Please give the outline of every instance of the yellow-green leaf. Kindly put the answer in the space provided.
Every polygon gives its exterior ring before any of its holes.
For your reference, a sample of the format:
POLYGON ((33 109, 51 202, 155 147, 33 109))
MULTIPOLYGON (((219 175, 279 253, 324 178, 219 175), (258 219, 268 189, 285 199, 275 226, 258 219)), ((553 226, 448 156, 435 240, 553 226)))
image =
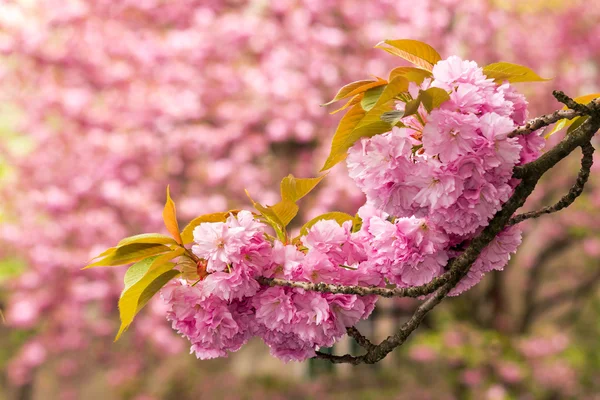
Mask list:
POLYGON ((397 67, 390 72, 389 77, 390 82, 397 76, 402 76, 408 80, 409 82, 413 82, 419 85, 427 78, 432 78, 432 72, 419 68, 411 67, 397 67))
POLYGON ((188 257, 184 256, 179 259, 178 264, 179 267, 182 272, 182 278, 188 281, 192 282, 197 281, 200 277, 198 273, 198 266, 195 261, 188 257))
POLYGON ((444 90, 440 88, 432 87, 428 89, 420 91, 419 96, 422 103, 429 113, 434 109, 439 108, 441 104, 450 99, 449 94, 444 90))
POLYGON ((193 232, 196 227, 202 223, 209 222, 209 223, 216 222, 225 222, 230 214, 236 215, 240 210, 229 210, 231 211, 207 214, 197 217, 190 222, 183 230, 181 233, 183 244, 187 244, 193 242, 193 232))
POLYGON ((280 186, 282 199, 294 202, 298 201, 312 191, 321 181, 325 176, 325 175, 315 178, 296 178, 291 174, 282 179, 280 186))
POLYGON ((432 71, 434 65, 441 60, 441 57, 435 49, 429 45, 419 41, 406 39, 400 40, 385 40, 374 47, 382 49, 392 54, 400 57, 428 71, 432 71))
POLYGON ((572 120, 564 119, 558 120, 554 127, 544 136, 546 140, 547 139, 555 133, 568 126, 572 123, 572 120))
POLYGON ((283 226, 283 223, 272 209, 271 207, 264 206, 259 203, 253 203, 254 206, 267 221, 272 227, 279 227, 283 226))
POLYGON ((378 134, 390 131, 391 125, 381 120, 381 117, 384 113, 393 109, 393 101, 383 106, 375 107, 367 114, 360 105, 356 105, 344 116, 340 122, 332 140, 330 153, 326 162, 321 171, 327 170, 346 158, 348 149, 358 140, 363 137, 371 137, 378 134))
POLYGON ((503 81, 507 81, 511 83, 522 82, 547 81, 550 79, 540 77, 539 75, 529 68, 521 65, 504 62, 499 62, 497 63, 489 64, 483 68, 483 73, 489 78, 494 79, 498 83, 502 83, 503 81))
POLYGON ((419 95, 417 98, 408 102, 405 107, 404 114, 405 117, 413 115, 417 113, 420 105, 421 103, 421 99, 419 95))
MULTIPOLYGON (((569 133, 577 127, 571 129, 571 125, 574 123, 577 118, 569 120, 567 119, 562 119, 557 122, 552 129, 543 137, 548 138, 558 131, 566 127, 569 127, 567 133, 569 133)), ((600 98, 600 93, 596 93, 577 97, 573 99, 575 102, 586 105, 596 98, 600 98)), ((565 106, 561 109, 566 110, 569 108, 565 106)))
POLYGON ((165 253, 171 250, 170 248, 162 244, 140 243, 134 243, 116 248, 113 252, 108 254, 103 258, 86 266, 84 269, 100 266, 115 266, 127 264, 138 261, 151 256, 165 253))
POLYGON ((375 81, 371 80, 361 80, 346 85, 340 89, 336 95, 332 100, 328 102, 323 104, 322 106, 328 105, 338 101, 364 92, 371 88, 383 85, 387 83, 385 80, 379 80, 375 81))
MULTIPOLYGON (((574 98, 574 102, 575 101, 578 103, 587 105, 589 103, 593 100, 597 98, 600 98, 600 93, 593 93, 595 94, 590 94, 574 98)), ((566 105, 565 108, 566 110, 566 105)))
POLYGON ((581 126, 589 117, 590 116, 580 116, 578 117, 573 119, 568 129, 567 130, 567 135, 572 133, 575 130, 581 126))
POLYGON ((385 113, 380 116, 381 120, 393 126, 394 126, 405 127, 403 126, 405 125, 400 122, 401 120, 404 116, 404 111, 394 110, 395 111, 390 111, 385 113))
POLYGON ((269 224, 275 231, 278 237, 282 241, 286 241, 286 236, 285 231, 283 227, 284 225, 275 212, 271 207, 266 207, 254 201, 246 189, 246 194, 254 206, 259 212, 267 224, 269 224))
POLYGON ((168 236, 156 233, 149 233, 147 234, 141 234, 133 236, 123 239, 118 243, 117 247, 123 246, 128 244, 139 243, 160 244, 173 245, 178 243, 174 239, 168 236))
POLYGON ((341 212, 330 212, 318 216, 312 219, 302 226, 300 233, 300 236, 305 236, 313 225, 322 220, 334 220, 341 225, 346 221, 355 221, 354 217, 348 214, 341 212))
MULTIPOLYGON (((389 100, 385 103, 381 104, 380 101, 370 110, 363 117, 358 123, 354 129, 355 131, 361 128, 371 125, 375 123, 381 123, 381 116, 385 113, 391 111, 395 109, 395 101, 389 100)), ((350 146, 357 140, 355 139, 350 146)), ((386 94, 383 92, 382 97, 386 94)))
POLYGON ((290 200, 283 200, 278 203, 268 208, 273 211, 277 218, 281 223, 281 227, 285 228, 297 214, 299 210, 298 205, 294 202, 290 200))
POLYGON ((117 247, 111 247, 100 254, 92 258, 92 260, 96 260, 100 258, 102 258, 110 254, 112 254, 117 251, 117 247))
MULTIPOLYGON (((380 107, 391 101, 393 99, 399 94, 408 91, 409 82, 406 78, 402 76, 398 76, 391 80, 385 88, 382 93, 379 97, 373 109, 380 107)), ((375 110, 371 110, 370 114, 376 112, 375 110)))
POLYGON ((351 98, 345 105, 329 113, 331 114, 331 115, 344 110, 352 106, 361 102, 364 96, 364 93, 360 93, 351 98))
POLYGON ((176 209, 175 204, 171 198, 169 190, 169 186, 167 186, 167 197, 163 212, 163 219, 166 227, 178 244, 182 244, 182 238, 181 238, 178 224, 176 216, 176 209))
POLYGON ((181 247, 178 249, 160 256, 153 256, 140 261, 132 265, 127 271, 124 277, 124 291, 125 291, 142 279, 146 274, 152 271, 156 268, 163 265, 171 264, 171 268, 175 266, 175 264, 169 262, 173 259, 180 256, 186 251, 181 247))
POLYGON ((115 339, 116 342, 132 322, 135 316, 162 287, 172 279, 180 274, 180 271, 172 269, 173 267, 172 263, 168 263, 157 267, 150 271, 142 278, 123 292, 119 301, 119 309, 121 321, 121 325, 115 339))
POLYGON ((362 108, 366 111, 371 110, 375 105, 380 97, 386 86, 377 86, 379 87, 372 88, 366 91, 360 103, 362 108))

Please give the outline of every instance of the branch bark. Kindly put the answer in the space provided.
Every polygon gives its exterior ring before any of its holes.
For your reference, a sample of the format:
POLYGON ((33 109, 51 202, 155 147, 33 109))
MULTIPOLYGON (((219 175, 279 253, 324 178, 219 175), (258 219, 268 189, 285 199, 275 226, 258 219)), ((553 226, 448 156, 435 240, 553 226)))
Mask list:
POLYGON ((516 129, 509 136, 513 137, 522 134, 526 134, 564 118, 572 118, 582 115, 590 115, 587 120, 558 144, 536 160, 514 169, 513 177, 521 179, 510 198, 496 214, 485 229, 471 241, 463 253, 449 262, 447 272, 425 285, 408 288, 387 288, 333 285, 322 283, 296 282, 272 278, 261 278, 260 282, 264 285, 294 287, 328 293, 356 294, 361 296, 376 295, 387 297, 402 296, 409 297, 430 296, 416 310, 409 320, 402 325, 398 331, 375 346, 354 328, 349 328, 348 332, 368 352, 360 356, 345 355, 341 356, 317 352, 317 358, 329 360, 334 363, 371 364, 378 362, 397 347, 403 344, 413 331, 417 329, 427 314, 438 305, 468 272, 471 266, 486 246, 505 228, 528 218, 520 216, 512 218, 514 214, 524 203, 535 188, 539 180, 546 172, 579 147, 583 149, 582 169, 575 185, 566 196, 554 206, 535 212, 540 215, 556 211, 569 205, 579 196, 588 177, 593 149, 590 143, 593 136, 600 127, 600 100, 596 99, 587 105, 580 105, 561 92, 553 92, 558 100, 575 109, 562 110, 531 120, 524 126, 516 129))

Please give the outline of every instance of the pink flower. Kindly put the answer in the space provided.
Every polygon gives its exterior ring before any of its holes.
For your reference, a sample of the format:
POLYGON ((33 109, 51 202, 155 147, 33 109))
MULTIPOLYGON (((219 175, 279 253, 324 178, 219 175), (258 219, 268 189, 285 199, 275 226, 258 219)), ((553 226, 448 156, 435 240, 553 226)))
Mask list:
POLYGON ((458 157, 471 152, 475 143, 474 140, 477 136, 476 130, 478 126, 479 119, 473 114, 466 114, 440 109, 432 111, 423 130, 423 145, 427 154, 431 156, 439 155, 441 161, 446 162, 452 162, 458 157))
POLYGON ((271 330, 284 331, 289 329, 289 325, 296 313, 296 308, 291 299, 290 290, 282 287, 272 287, 260 292, 257 296, 253 297, 252 301, 256 311, 256 320, 260 323, 267 329, 271 330))
POLYGON ((272 251, 272 264, 263 276, 272 277, 272 276, 279 277, 284 277, 290 279, 297 279, 301 273, 301 263, 305 260, 305 255, 301 252, 293 245, 284 245, 279 241, 275 241, 272 251))
POLYGON ((219 222, 214 223, 202 223, 194 229, 194 236, 195 244, 191 247, 195 255, 208 261, 207 271, 212 272, 223 271, 231 261, 230 257, 238 254, 243 244, 239 241, 239 237, 235 235, 244 229, 240 227, 232 229, 225 223, 219 222))
POLYGON ((466 83, 483 87, 490 86, 494 86, 493 81, 487 79, 482 70, 475 61, 464 61, 456 56, 451 56, 446 59, 439 61, 433 68, 433 73, 434 79, 432 86, 449 90, 454 89, 454 84, 466 83))
POLYGON ((241 265, 235 265, 230 272, 223 271, 211 273, 203 280, 196 285, 200 288, 202 294, 207 297, 212 295, 225 301, 234 300, 241 300, 245 297, 252 297, 258 290, 260 285, 254 278, 250 271, 241 265))
POLYGON ((341 251, 341 246, 348 239, 349 231, 343 227, 339 225, 339 223, 333 220, 320 220, 311 227, 307 235, 302 238, 303 244, 310 250, 316 250, 325 253, 341 251))
POLYGON ((163 297, 170 307, 166 318, 171 321, 173 329, 189 339, 192 344, 191 350, 201 359, 207 359, 226 356, 228 352, 237 351, 250 337, 252 333, 251 321, 246 317, 248 310, 244 303, 233 303, 229 305, 225 301, 214 296, 205 296, 194 287, 180 284, 172 284, 168 289, 163 291, 163 297))

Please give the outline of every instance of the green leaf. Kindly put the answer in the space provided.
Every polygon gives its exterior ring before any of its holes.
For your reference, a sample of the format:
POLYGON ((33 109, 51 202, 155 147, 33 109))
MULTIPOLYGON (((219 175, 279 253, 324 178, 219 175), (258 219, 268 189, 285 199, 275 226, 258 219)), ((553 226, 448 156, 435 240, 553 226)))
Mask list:
POLYGON ((392 54, 400 57, 428 71, 432 71, 434 65, 441 60, 441 57, 435 49, 429 45, 419 41, 406 39, 400 40, 385 40, 374 47, 382 49, 392 54))
POLYGON ((279 218, 279 217, 273 209, 272 207, 266 207, 254 201, 246 189, 246 194, 254 206, 259 212, 267 224, 269 224, 275 231, 278 237, 282 242, 286 242, 286 235, 285 231, 284 224, 279 218))
POLYGON ((108 254, 103 258, 91 264, 87 265, 84 269, 100 266, 117 266, 139 261, 143 259, 151 256, 165 253, 171 250, 170 248, 161 244, 139 243, 128 244, 117 248, 112 252, 108 254))
POLYGON ((364 96, 364 93, 360 93, 351 98, 345 105, 329 113, 331 115, 344 110, 352 106, 361 102, 364 96))
POLYGON ((182 272, 182 278, 188 281, 192 282, 196 281, 201 277, 198 273, 198 266, 196 262, 187 256, 182 256, 178 261, 178 266, 182 272))
POLYGON ((500 62, 496 63, 490 64, 483 68, 483 73, 489 78, 494 79, 498 83, 502 83, 503 81, 507 81, 511 83, 522 82, 547 81, 551 79, 542 78, 529 68, 521 65, 504 62, 500 62))
POLYGON ((400 123, 403 126, 400 121, 404 116, 404 111, 394 110, 395 111, 390 111, 386 112, 381 115, 381 120, 393 126, 398 126, 396 125, 400 123))
POLYGON ((171 198, 169 190, 169 186, 167 186, 167 197, 163 212, 163 219, 166 227, 178 244, 182 244, 182 238, 181 238, 177 220, 176 217, 176 209, 175 204, 171 198))
POLYGON ((285 228, 297 214, 299 210, 298 205, 294 202, 290 200, 283 200, 278 203, 268 208, 273 211, 279 221, 281 221, 281 227, 285 228))
MULTIPOLYGON (((148 272, 153 270, 157 267, 167 264, 171 260, 184 254, 185 250, 183 247, 179 247, 179 248, 163 255, 149 257, 134 264, 128 269, 124 277, 124 282, 125 286, 124 291, 126 290, 142 279, 148 272)), ((176 264, 172 263, 172 267, 176 264)))
POLYGON ((300 232, 300 236, 305 236, 313 225, 322 220, 334 220, 341 225, 346 221, 355 221, 354 217, 348 214, 341 212, 330 212, 318 216, 312 219, 302 226, 300 232))
POLYGON ((574 102, 575 101, 578 103, 586 105, 596 98, 600 98, 600 93, 593 93, 595 94, 590 94, 574 98, 574 102))
POLYGON ((325 176, 325 175, 315 178, 296 178, 290 174, 281 181, 280 187, 282 200, 298 201, 312 191, 321 181, 325 176))
MULTIPOLYGON (((391 111, 395 109, 395 101, 393 100, 383 104, 376 104, 374 108, 367 112, 354 128, 355 131, 373 124, 376 123, 381 123, 381 116, 386 112, 391 111)), ((354 140, 350 146, 357 140, 363 136, 358 136, 358 138, 354 140)), ((392 128, 388 126, 388 131, 392 128)))
POLYGON ((432 72, 423 69, 412 67, 397 67, 390 72, 389 77, 389 81, 392 81, 395 77, 400 76, 406 78, 409 82, 413 82, 419 85, 427 78, 432 78, 432 72))
MULTIPOLYGON (((391 80, 385 88, 375 104, 374 109, 382 106, 393 100, 396 96, 400 94, 408 91, 409 82, 406 78, 402 76, 398 76, 391 80)), ((374 112, 376 110, 371 110, 374 112)))
POLYGON ((418 97, 420 98, 421 102, 427 110, 429 113, 434 109, 439 108, 441 104, 450 99, 449 94, 444 90, 440 88, 432 87, 426 90, 421 90, 418 97))
POLYGON ((367 91, 368 89, 387 84, 386 80, 379 80, 375 81, 371 80, 361 80, 346 85, 340 89, 334 98, 330 101, 326 103, 322 104, 322 106, 325 106, 346 98, 351 97, 356 95, 367 91))
POLYGON ((363 137, 371 137, 391 130, 391 125, 381 120, 381 115, 393 109, 393 102, 379 107, 375 107, 367 114, 359 104, 350 109, 340 122, 332 140, 330 153, 321 171, 327 170, 346 158, 348 149, 357 141, 363 137))
POLYGON ((567 135, 572 133, 575 130, 581 126, 589 117, 590 116, 579 116, 570 121, 572 122, 571 123, 567 131, 567 135))
POLYGON ((419 107, 421 103, 421 99, 422 98, 418 97, 417 98, 408 102, 405 107, 404 114, 405 117, 409 116, 414 115, 418 112, 419 107))
POLYGON ((561 119, 555 124, 551 131, 548 132, 543 138, 547 139, 555 133, 568 126, 572 124, 572 120, 565 119, 561 119))
POLYGON ((240 210, 229 210, 231 211, 207 214, 197 217, 190 222, 183 230, 181 233, 183 244, 187 244, 193 242, 193 232, 196 227, 202 223, 209 222, 225 222, 230 214, 236 215, 240 210))
POLYGON ((116 342, 132 322, 135 316, 162 287, 172 279, 180 274, 180 271, 173 269, 173 263, 168 263, 156 267, 135 283, 122 292, 119 302, 119 309, 121 321, 121 325, 115 339, 116 342))
POLYGON ((367 111, 371 110, 375 105, 380 97, 386 86, 382 85, 368 90, 365 92, 363 97, 360 103, 363 109, 367 111))
MULTIPOLYGON (((571 120, 565 119, 558 120, 555 126, 544 136, 546 140, 548 138, 558 131, 566 127, 569 127, 567 134, 568 134, 578 127, 571 129, 571 125, 574 123, 577 118, 571 120)), ((596 93, 577 97, 573 99, 577 103, 585 105, 589 103, 593 100, 600 97, 600 93, 596 93)), ((566 110, 569 108, 565 106, 561 109, 566 110)))
POLYGON ((147 234, 141 234, 133 236, 123 239, 118 243, 117 247, 135 243, 161 244, 174 245, 178 243, 172 238, 168 236, 156 233, 149 233, 147 234))
POLYGON ((91 261, 107 256, 107 255, 115 253, 117 249, 117 247, 111 247, 100 254, 91 259, 93 260, 91 261))

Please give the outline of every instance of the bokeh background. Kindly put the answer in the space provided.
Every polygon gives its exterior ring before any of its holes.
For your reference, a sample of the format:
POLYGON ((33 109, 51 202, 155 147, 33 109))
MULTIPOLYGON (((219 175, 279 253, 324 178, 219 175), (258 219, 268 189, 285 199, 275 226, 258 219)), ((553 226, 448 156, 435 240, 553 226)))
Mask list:
MULTIPOLYGON (((199 214, 246 206, 245 187, 261 202, 272 203, 278 195, 278 181, 290 172, 303 177, 316 175, 340 115, 318 106, 331 98, 342 84, 374 75, 382 76, 403 61, 372 47, 382 39, 413 38, 432 44, 444 57, 456 54, 483 64, 500 61, 521 63, 554 80, 547 83, 519 84, 530 100, 532 115, 560 108, 550 94, 554 88, 576 96, 600 91, 600 6, 593 1, 571 0, 0 0, 0 311, 0 400, 59 399, 388 399, 600 399, 600 170, 598 166, 584 195, 567 211, 526 224, 527 239, 504 272, 489 274, 479 286, 436 309, 406 345, 375 366, 337 367, 321 362, 283 364, 268 356, 266 346, 255 342, 225 360, 199 361, 188 353, 188 344, 167 327, 160 299, 145 309, 121 342, 111 342, 118 326, 117 300, 122 286, 123 268, 80 271, 91 255, 134 233, 163 231, 161 212, 167 183, 177 203, 182 224, 199 214)), ((300 221, 328 210, 355 211, 363 199, 339 165, 314 195, 303 201, 300 221)), ((412 299, 381 302, 373 319, 360 328, 373 338, 385 338, 417 305, 412 299)), ((566 160, 546 179, 526 207, 532 208, 556 200, 574 182, 579 154, 566 160)), ((352 343, 344 340, 334 351, 356 351, 352 343)))

